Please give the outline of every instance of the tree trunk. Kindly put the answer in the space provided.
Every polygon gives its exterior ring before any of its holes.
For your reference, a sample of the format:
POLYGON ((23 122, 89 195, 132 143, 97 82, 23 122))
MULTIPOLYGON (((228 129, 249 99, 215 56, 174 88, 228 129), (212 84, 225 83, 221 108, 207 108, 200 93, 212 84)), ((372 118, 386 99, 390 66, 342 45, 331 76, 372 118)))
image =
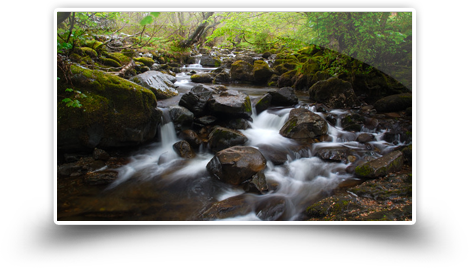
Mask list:
POLYGON ((180 43, 181 47, 188 47, 197 42, 207 26, 208 26, 208 22, 206 20, 214 14, 214 12, 205 12, 207 13, 203 13, 203 19, 201 23, 191 35, 185 40, 180 43))

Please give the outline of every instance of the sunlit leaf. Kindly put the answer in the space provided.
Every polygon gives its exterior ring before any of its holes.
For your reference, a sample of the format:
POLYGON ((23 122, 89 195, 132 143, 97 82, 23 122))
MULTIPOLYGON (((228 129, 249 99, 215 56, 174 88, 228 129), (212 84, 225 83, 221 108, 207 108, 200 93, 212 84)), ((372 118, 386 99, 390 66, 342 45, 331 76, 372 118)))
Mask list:
POLYGON ((153 17, 149 15, 147 16, 140 21, 140 25, 144 26, 145 25, 152 23, 153 19, 153 17))

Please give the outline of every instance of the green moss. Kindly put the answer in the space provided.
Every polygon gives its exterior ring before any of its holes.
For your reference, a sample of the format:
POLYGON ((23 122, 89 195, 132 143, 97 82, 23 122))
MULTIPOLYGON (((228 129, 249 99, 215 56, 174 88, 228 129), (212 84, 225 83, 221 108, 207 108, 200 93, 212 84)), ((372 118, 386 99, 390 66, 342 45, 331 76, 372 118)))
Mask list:
POLYGON ((362 176, 366 177, 372 174, 373 173, 373 169, 369 166, 365 164, 363 165, 358 166, 355 168, 355 172, 358 176, 362 176))
POLYGON ((73 88, 80 91, 89 97, 79 99, 83 106, 79 108, 66 107, 61 101, 69 93, 64 93, 65 89, 68 85, 63 84, 65 79, 58 80, 58 94, 57 98, 58 124, 58 144, 80 144, 85 147, 97 145, 89 143, 91 138, 92 142, 99 142, 100 137, 114 141, 127 141, 130 139, 140 140, 139 134, 129 134, 128 129, 140 128, 153 120, 155 115, 156 101, 155 95, 149 90, 115 75, 96 70, 91 70, 72 65, 71 68, 73 88), (135 137, 128 136, 135 135, 135 137))
POLYGON ((104 45, 102 42, 95 40, 88 40, 86 41, 85 41, 84 45, 87 47, 91 48, 97 51, 102 50, 102 49, 104 45))
POLYGON ((141 57, 137 58, 134 58, 135 61, 140 62, 149 67, 150 67, 154 64, 154 60, 150 58, 146 57, 141 57))
POLYGON ((87 47, 82 47, 77 49, 80 51, 81 51, 82 54, 80 55, 87 55, 91 57, 92 58, 97 58, 98 54, 94 49, 87 47))
POLYGON ((100 60, 104 65, 108 66, 117 67, 121 67, 121 64, 117 61, 114 59, 101 57, 100 60))
POLYGON ((249 96, 247 96, 243 106, 244 106, 244 111, 247 113, 252 113, 251 101, 250 100, 249 96))

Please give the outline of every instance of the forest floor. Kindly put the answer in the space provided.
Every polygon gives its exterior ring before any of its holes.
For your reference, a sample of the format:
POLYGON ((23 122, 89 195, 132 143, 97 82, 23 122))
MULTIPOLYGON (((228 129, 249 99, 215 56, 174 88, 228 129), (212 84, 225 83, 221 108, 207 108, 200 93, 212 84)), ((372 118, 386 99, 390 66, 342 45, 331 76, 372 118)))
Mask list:
POLYGON ((307 208, 307 213, 311 221, 412 221, 412 168, 408 165, 404 165, 403 169, 398 172, 389 174, 384 177, 366 181, 350 188, 346 187, 339 187, 336 191, 333 196, 328 197, 313 205, 307 208))

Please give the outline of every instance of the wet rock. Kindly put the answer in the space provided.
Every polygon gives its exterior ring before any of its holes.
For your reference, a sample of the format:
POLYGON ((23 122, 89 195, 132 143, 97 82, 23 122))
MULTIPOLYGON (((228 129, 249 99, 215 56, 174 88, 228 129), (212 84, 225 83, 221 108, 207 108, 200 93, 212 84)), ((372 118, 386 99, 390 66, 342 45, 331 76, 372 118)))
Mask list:
POLYGON ((392 172, 397 172, 402 168, 403 164, 403 156, 402 152, 398 151, 394 151, 384 156, 379 158, 365 163, 360 165, 355 168, 355 173, 358 177, 365 178, 369 178, 369 179, 381 177, 386 175, 392 172))
POLYGON ((61 165, 58 168, 58 174, 62 176, 69 176, 75 173, 79 173, 83 172, 82 170, 82 166, 76 163, 69 163, 61 165))
POLYGON ((201 56, 200 63, 202 66, 213 67, 218 67, 221 65, 221 61, 216 57, 210 56, 212 55, 205 54, 201 56))
POLYGON ((314 84, 309 90, 310 99, 324 104, 330 108, 337 109, 352 108, 358 105, 358 101, 355 94, 351 84, 338 78, 331 78, 327 80, 320 81, 314 84))
POLYGON ((263 171, 262 171, 258 173, 254 175, 253 174, 252 180, 244 184, 244 190, 247 192, 252 192, 264 194, 268 191, 268 186, 266 180, 265 175, 263 171))
POLYGON ((217 152, 232 146, 241 145, 245 144, 248 140, 247 137, 238 131, 222 127, 215 127, 209 135, 209 139, 208 141, 210 148, 213 152, 217 152))
POLYGON ((358 134, 357 141, 361 143, 365 143, 375 140, 375 139, 374 135, 367 133, 363 133, 359 135, 358 134))
POLYGON ((188 109, 193 112, 196 117, 203 116, 206 111, 206 104, 211 97, 212 99, 213 91, 207 88, 202 85, 198 85, 193 87, 190 91, 182 96, 180 100, 179 105, 188 109))
POLYGON ((270 196, 261 200, 256 206, 255 212, 257 217, 258 217, 262 220, 267 221, 271 221, 282 220, 286 213, 286 199, 281 196, 270 196))
POLYGON ((107 152, 101 149, 95 148, 93 152, 93 158, 96 160, 101 160, 105 161, 109 160, 110 156, 107 152))
POLYGON ((374 103, 374 107, 378 113, 383 113, 396 112, 400 111, 405 110, 410 107, 412 107, 412 93, 403 93, 401 94, 391 95, 378 100, 374 103))
POLYGON ((298 104, 298 99, 292 87, 283 87, 275 91, 270 91, 269 93, 272 97, 271 103, 272 105, 285 106, 290 106, 298 104))
POLYGON ((306 109, 303 108, 291 109, 288 120, 280 130, 280 134, 285 137, 300 140, 311 139, 327 134, 328 128, 327 122, 323 118, 316 114, 306 109))
POLYGON ((209 110, 211 114, 224 116, 249 118, 252 112, 251 102, 249 96, 243 93, 233 90, 227 90, 227 91, 214 95, 212 99, 208 100, 208 104, 209 110))
POLYGON ((237 196, 231 197, 221 201, 215 203, 203 211, 198 217, 198 219, 203 220, 212 220, 230 218, 238 216, 246 215, 252 211, 252 206, 250 198, 249 198, 244 195, 239 195, 237 196))
POLYGON ((235 185, 238 185, 244 182, 251 180, 254 175, 263 170, 266 166, 266 160, 259 150, 252 147, 242 146, 234 146, 216 153, 215 155, 207 165, 207 169, 210 174, 217 179, 224 182, 235 185))
POLYGON ((90 185, 107 185, 113 182, 117 179, 118 173, 115 171, 98 171, 100 172, 89 173, 85 176, 84 181, 85 184, 90 185))
POLYGON ((327 148, 322 148, 317 151, 317 156, 322 159, 324 160, 328 160, 341 162, 346 163, 348 162, 348 157, 350 153, 349 149, 344 147, 331 147, 327 148))
POLYGON ((177 106, 170 106, 169 109, 169 113, 171 120, 175 126, 176 131, 180 131, 184 129, 190 128, 194 119, 194 114, 186 108, 185 107, 177 106))
POLYGON ((362 130, 362 126, 364 125, 364 121, 365 121, 364 117, 358 114, 352 114, 344 117, 341 122, 342 122, 342 126, 345 131, 347 131, 358 132, 362 130))
POLYGON ((157 99, 165 99, 179 95, 175 85, 172 83, 172 76, 158 71, 147 71, 140 74, 129 79, 129 80, 146 88, 152 91, 155 95, 157 99))
POLYGON ((202 143, 202 140, 200 139, 195 131, 188 129, 183 131, 182 131, 179 136, 181 139, 187 141, 193 149, 198 149, 202 143))
POLYGON ((195 157, 196 155, 192 149, 191 145, 187 141, 183 140, 183 141, 176 142, 173 146, 174 151, 181 157, 190 159, 195 157))
POLYGON ((218 119, 217 117, 209 115, 205 116, 204 116, 197 118, 196 117, 196 122, 201 123, 199 124, 205 125, 205 126, 214 124, 218 119))
POLYGON ((256 110, 257 114, 259 114, 269 108, 271 104, 272 99, 272 95, 270 94, 265 94, 257 101, 256 101, 254 105, 256 110))
POLYGON ((241 129, 245 130, 249 128, 250 127, 250 123, 249 122, 253 120, 250 120, 242 118, 236 118, 230 120, 226 123, 226 127, 228 128, 238 130, 236 129, 241 129))

